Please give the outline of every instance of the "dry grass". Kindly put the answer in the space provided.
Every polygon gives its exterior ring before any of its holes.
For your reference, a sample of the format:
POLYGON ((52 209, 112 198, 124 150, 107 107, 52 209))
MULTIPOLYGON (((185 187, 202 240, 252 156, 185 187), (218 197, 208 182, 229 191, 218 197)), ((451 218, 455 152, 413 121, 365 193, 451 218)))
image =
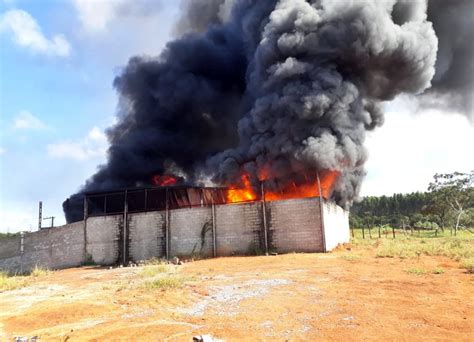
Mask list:
POLYGON ((165 275, 167 276, 162 276, 153 280, 145 282, 143 285, 144 288, 149 289, 158 289, 165 290, 170 289, 181 288, 184 284, 185 280, 183 277, 176 275, 165 275))
POLYGON ((359 235, 353 239, 353 243, 362 247, 371 245, 376 247, 376 257, 383 258, 398 258, 405 259, 418 258, 423 255, 432 256, 445 256, 451 258, 456 261, 460 261, 462 266, 470 272, 474 273, 474 236, 465 232, 459 232, 458 236, 441 236, 437 237, 426 232, 421 237, 415 236, 405 236, 399 233, 395 239, 391 238, 371 239, 361 239, 359 235))
POLYGON ((0 272, 0 292, 12 290, 23 287, 27 286, 31 281, 32 280, 28 277, 24 276, 10 276, 6 273, 2 272, 0 272))

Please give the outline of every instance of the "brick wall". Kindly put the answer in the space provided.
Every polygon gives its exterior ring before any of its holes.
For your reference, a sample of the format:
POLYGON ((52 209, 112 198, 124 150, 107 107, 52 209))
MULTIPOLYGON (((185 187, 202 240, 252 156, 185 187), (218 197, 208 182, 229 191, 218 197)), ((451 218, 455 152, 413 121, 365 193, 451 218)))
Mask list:
POLYGON ((161 257, 165 256, 165 212, 148 212, 144 213, 129 214, 129 223, 128 227, 129 231, 129 259, 136 262, 156 257, 161 257))
POLYGON ((71 267, 80 265, 84 259, 84 244, 82 222, 81 222, 50 229, 44 229, 40 231, 31 233, 25 233, 23 240, 23 253, 21 253, 21 237, 17 236, 0 241, 0 269, 13 272, 28 272, 36 266, 55 269, 71 267))
POLYGON ((311 198, 295 199, 280 201, 267 202, 267 217, 269 225, 269 250, 283 253, 292 252, 319 252, 323 251, 320 214, 319 199, 311 198))
POLYGON ((123 215, 110 215, 112 216, 90 217, 87 221, 87 252, 94 262, 98 264, 108 265, 116 263, 119 261, 119 255, 120 231, 123 226, 123 215))
POLYGON ((169 245, 170 256, 187 256, 195 254, 204 257, 211 257, 213 252, 212 237, 212 214, 211 207, 196 207, 194 208, 186 208, 171 210, 170 213, 170 247, 169 245))
POLYGON ((265 247, 261 246, 260 237, 263 232, 263 226, 261 214, 261 203, 256 202, 254 203, 249 203, 226 205, 220 205, 216 206, 216 241, 217 255, 222 256, 236 254, 243 254, 254 253, 259 250, 263 251, 265 247))
MULTIPOLYGON (((84 245, 84 226, 82 222, 25 234, 24 239, 24 252, 20 254, 20 236, 0 240, 0 269, 16 271, 32 269, 36 264, 49 268, 61 268, 81 265, 86 259, 91 258, 95 263, 106 265, 122 262, 125 256, 131 261, 135 261, 166 256, 166 228, 165 211, 129 214, 125 224, 123 215, 114 215, 88 218, 86 233, 86 249, 84 245), (124 244, 124 230, 126 239, 124 244)), ((293 252, 323 252, 323 243, 319 202, 319 198, 308 198, 266 202, 267 236, 269 252, 275 251, 280 253, 293 252)), ((217 256, 265 252, 262 202, 236 204, 215 206, 215 227, 217 256)), ((193 254, 210 258, 213 254, 213 218, 211 206, 170 210, 169 215, 169 256, 189 256, 193 254)), ((328 202, 323 205, 326 247, 328 251, 338 244, 349 240, 348 212, 333 203, 328 202)))
POLYGON ((20 236, 16 235, 11 237, 0 240, 0 270, 9 271, 13 271, 18 270, 20 273, 21 263, 20 240, 20 236))

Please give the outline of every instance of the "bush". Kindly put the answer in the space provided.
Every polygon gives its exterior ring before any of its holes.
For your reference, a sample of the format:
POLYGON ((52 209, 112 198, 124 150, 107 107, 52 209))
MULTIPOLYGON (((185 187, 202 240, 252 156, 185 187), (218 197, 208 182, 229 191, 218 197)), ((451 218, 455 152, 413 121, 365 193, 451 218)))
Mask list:
POLYGON ((144 283, 144 287, 147 289, 162 289, 162 290, 179 288, 183 286, 184 280, 182 277, 176 276, 164 276, 166 277, 161 277, 144 283))
POLYGON ((469 272, 467 273, 474 273, 474 258, 471 258, 467 259, 462 262, 462 266, 469 272))
POLYGON ((30 273, 31 276, 36 277, 48 275, 51 271, 47 269, 37 265, 35 267, 30 273))
POLYGON ((30 280, 28 277, 22 276, 10 276, 6 273, 2 272, 0 272, 0 292, 12 290, 26 286, 29 284, 30 280))

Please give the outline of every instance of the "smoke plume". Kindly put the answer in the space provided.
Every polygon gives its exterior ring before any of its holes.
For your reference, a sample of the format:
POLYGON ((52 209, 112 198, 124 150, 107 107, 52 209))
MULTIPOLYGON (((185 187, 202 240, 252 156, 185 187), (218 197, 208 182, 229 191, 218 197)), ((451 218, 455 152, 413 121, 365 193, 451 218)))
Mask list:
POLYGON ((284 185, 303 174, 313 174, 322 170, 332 170, 341 173, 331 197, 341 205, 349 206, 357 194, 365 173, 364 166, 367 154, 363 144, 367 133, 384 122, 380 104, 402 93, 419 94, 430 87, 434 75, 438 40, 428 19, 425 1, 369 0, 362 1, 306 0, 220 0, 204 1, 184 1, 182 17, 177 24, 176 33, 180 37, 169 43, 159 57, 133 57, 114 83, 119 95, 119 122, 108 131, 110 145, 107 164, 88 180, 79 193, 72 196, 64 205, 67 221, 82 219, 81 192, 150 185, 152 175, 178 171, 189 183, 196 183, 203 177, 210 177, 217 185, 239 185, 243 173, 247 175, 255 187, 263 178, 270 189, 284 185))

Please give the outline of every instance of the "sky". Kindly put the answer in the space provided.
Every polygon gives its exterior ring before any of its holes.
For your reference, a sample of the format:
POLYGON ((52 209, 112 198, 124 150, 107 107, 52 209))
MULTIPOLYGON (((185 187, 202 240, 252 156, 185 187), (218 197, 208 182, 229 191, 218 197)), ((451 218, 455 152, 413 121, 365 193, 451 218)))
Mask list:
MULTIPOLYGON (((89 0, 0 0, 0 232, 12 232, 37 229, 38 201, 43 201, 43 217, 55 216, 55 225, 65 224, 61 205, 65 198, 76 191, 106 158, 108 143, 104 131, 115 122, 117 97, 111 82, 132 55, 157 55, 173 36, 172 32, 179 13, 179 1, 157 0, 150 6, 124 0, 93 2, 89 0)), ((440 172, 467 171, 474 169, 474 128, 462 114, 431 109, 425 110, 418 107, 416 99, 403 96, 385 104, 386 120, 384 126, 369 133, 366 144, 369 154, 366 179, 360 195, 386 195, 426 190, 433 175, 440 172)))

